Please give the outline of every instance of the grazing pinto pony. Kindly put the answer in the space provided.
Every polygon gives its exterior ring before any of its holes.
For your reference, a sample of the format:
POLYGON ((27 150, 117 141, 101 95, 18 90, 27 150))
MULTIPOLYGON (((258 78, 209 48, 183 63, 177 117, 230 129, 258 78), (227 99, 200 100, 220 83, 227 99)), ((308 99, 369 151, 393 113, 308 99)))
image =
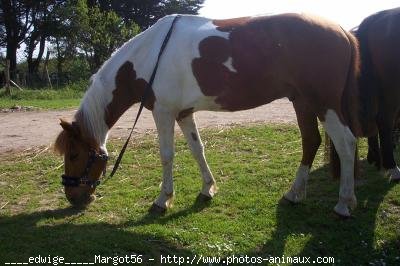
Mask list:
MULTIPOLYGON (((292 187, 285 195, 286 200, 298 202, 306 196, 306 185, 312 163, 321 141, 317 122, 318 118, 333 141, 341 161, 341 174, 339 200, 334 209, 339 215, 350 216, 349 207, 357 206, 354 192, 353 171, 355 144, 361 128, 358 124, 358 96, 356 82, 358 67, 357 43, 354 37, 337 25, 319 18, 297 14, 284 14, 272 16, 248 17, 224 20, 213 20, 196 16, 182 16, 176 22, 170 39, 161 58, 150 96, 145 103, 145 107, 151 110, 157 127, 162 165, 162 180, 161 193, 152 206, 152 211, 165 211, 170 205, 173 194, 174 123, 178 123, 199 166, 203 182, 200 194, 205 198, 212 198, 216 192, 216 182, 205 159, 204 150, 194 118, 193 113, 200 110, 231 111, 250 109, 287 96, 293 103, 302 137, 303 156, 292 187)), ((56 141, 56 148, 65 155, 65 175, 70 176, 86 176, 85 181, 66 184, 65 193, 71 203, 77 205, 88 204, 105 164, 107 134, 122 114, 134 104, 139 102, 157 61, 158 52, 175 16, 166 16, 151 27, 122 46, 99 70, 93 77, 90 86, 72 123, 61 121, 63 130, 56 141)))
POLYGON ((359 41, 361 61, 362 62, 360 79, 359 83, 363 109, 365 116, 361 117, 372 121, 376 121, 378 127, 380 144, 378 141, 378 134, 368 138, 368 162, 375 165, 380 169, 382 165, 392 180, 400 181, 400 170, 394 159, 393 152, 393 128, 400 109, 400 8, 382 11, 366 18, 360 25, 356 31, 355 34, 359 41))

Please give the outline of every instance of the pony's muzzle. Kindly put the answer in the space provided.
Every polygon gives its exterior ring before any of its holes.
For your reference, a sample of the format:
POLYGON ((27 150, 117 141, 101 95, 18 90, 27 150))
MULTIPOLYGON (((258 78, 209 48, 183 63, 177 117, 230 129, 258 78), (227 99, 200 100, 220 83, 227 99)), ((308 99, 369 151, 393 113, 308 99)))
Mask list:
POLYGON ((92 202, 96 199, 95 195, 90 193, 89 191, 85 191, 85 192, 79 194, 73 193, 66 193, 67 200, 69 201, 71 205, 77 208, 84 208, 86 207, 92 202))

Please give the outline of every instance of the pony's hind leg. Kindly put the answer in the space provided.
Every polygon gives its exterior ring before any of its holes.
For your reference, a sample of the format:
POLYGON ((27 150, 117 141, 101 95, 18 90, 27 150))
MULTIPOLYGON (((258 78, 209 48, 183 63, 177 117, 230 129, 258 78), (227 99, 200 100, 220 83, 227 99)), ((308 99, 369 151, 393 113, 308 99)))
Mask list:
POLYGON ((204 149, 199 133, 194 120, 193 113, 177 121, 185 137, 193 155, 199 166, 203 181, 203 184, 200 196, 205 199, 212 199, 217 190, 216 182, 210 170, 205 157, 204 153, 204 149))
POLYGON ((165 212, 167 208, 172 207, 172 200, 174 195, 173 180, 172 171, 173 167, 174 149, 174 133, 175 117, 174 115, 158 106, 156 106, 153 111, 153 115, 155 123, 157 128, 159 140, 160 154, 162 165, 162 175, 163 175, 160 195, 156 200, 150 210, 152 212, 165 212))
POLYGON ((341 216, 346 217, 350 216, 349 208, 355 208, 357 203, 354 191, 354 165, 355 159, 356 139, 349 128, 342 123, 334 110, 328 110, 322 123, 326 131, 332 140, 339 156, 341 165, 341 170, 339 200, 337 204, 334 208, 334 211, 341 216))
POLYGON ((297 203, 306 198, 306 190, 307 182, 309 175, 310 169, 315 157, 317 151, 321 143, 321 137, 318 128, 318 124, 317 117, 313 110, 309 109, 309 105, 302 103, 297 100, 293 102, 293 104, 295 109, 300 130, 301 134, 302 140, 303 153, 301 163, 297 171, 295 180, 290 189, 284 196, 284 198, 292 202, 297 203))

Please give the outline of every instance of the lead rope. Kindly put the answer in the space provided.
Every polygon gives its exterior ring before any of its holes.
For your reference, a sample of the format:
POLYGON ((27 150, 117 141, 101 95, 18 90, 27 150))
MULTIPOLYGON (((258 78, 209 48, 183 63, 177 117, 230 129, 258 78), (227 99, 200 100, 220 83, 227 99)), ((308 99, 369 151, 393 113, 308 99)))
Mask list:
POLYGON ((176 22, 181 16, 182 15, 176 15, 174 19, 171 24, 170 28, 166 35, 159 52, 155 66, 149 81, 146 87, 143 96, 142 94, 141 102, 137 115, 132 128, 128 137, 123 147, 120 152, 118 157, 110 174, 103 182, 104 183, 108 180, 113 177, 119 166, 128 144, 131 138, 134 129, 142 112, 145 102, 147 99, 156 75, 160 59, 171 36, 172 32, 173 29, 176 22))

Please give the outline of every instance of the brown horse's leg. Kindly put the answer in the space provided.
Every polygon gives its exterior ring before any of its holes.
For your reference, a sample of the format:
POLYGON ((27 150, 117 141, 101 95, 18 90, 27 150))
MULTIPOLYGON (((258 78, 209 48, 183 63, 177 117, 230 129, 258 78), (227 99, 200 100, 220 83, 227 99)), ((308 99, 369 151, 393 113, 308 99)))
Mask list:
POLYGON ((298 202, 306 197, 306 187, 310 169, 315 157, 317 151, 321 143, 321 137, 318 128, 318 124, 317 117, 313 110, 308 105, 303 102, 297 100, 292 103, 296 112, 298 124, 301 132, 302 140, 303 153, 301 163, 297 171, 295 180, 291 188, 284 196, 288 200, 292 202, 298 202))
POLYGON ((394 105, 384 105, 386 106, 381 106, 381 110, 378 114, 378 118, 377 122, 378 124, 380 144, 382 157, 382 166, 387 172, 389 176, 391 181, 400 181, 400 170, 396 164, 393 153, 393 128, 395 117, 397 113, 397 107, 390 107, 394 105))
POLYGON ((377 167, 378 171, 381 167, 382 160, 381 159, 381 153, 378 140, 378 135, 374 135, 376 136, 369 137, 368 140, 368 151, 367 160, 369 164, 373 164, 377 167))

